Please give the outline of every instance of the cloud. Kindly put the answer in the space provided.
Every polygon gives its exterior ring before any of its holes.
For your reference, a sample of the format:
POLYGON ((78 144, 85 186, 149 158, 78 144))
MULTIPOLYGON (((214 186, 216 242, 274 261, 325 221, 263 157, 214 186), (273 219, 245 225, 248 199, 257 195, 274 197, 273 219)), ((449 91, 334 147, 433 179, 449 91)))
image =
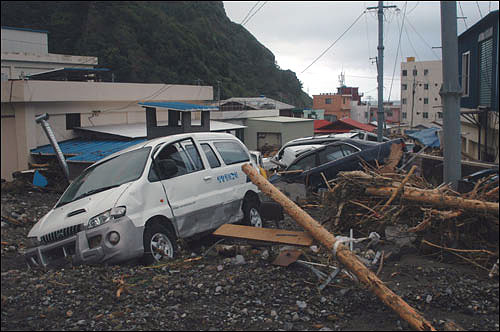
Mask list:
MULTIPOLYGON (((302 74, 325 50, 335 42, 367 7, 376 7, 378 2, 275 2, 269 1, 245 24, 245 28, 273 53, 279 66, 294 71, 302 82, 305 91, 314 94, 337 91, 339 73, 344 70, 347 85, 360 87, 360 92, 371 91, 370 95, 377 96, 377 70, 373 58, 377 56, 378 33, 377 11, 369 11, 327 52, 302 74)), ((387 99, 394 71, 394 78, 390 99, 399 99, 400 89, 400 61, 406 61, 407 56, 415 56, 417 61, 437 60, 441 58, 441 50, 437 48, 441 46, 440 2, 384 2, 384 5, 396 5, 398 9, 385 9, 384 17, 384 98, 387 99), (407 3, 405 22, 402 26, 405 9, 407 3)), ((480 19, 478 4, 484 18, 489 10, 498 10, 498 2, 463 2, 457 2, 457 16, 467 16, 466 20, 458 19, 457 23, 458 35, 466 29, 465 24, 470 27, 480 19)), ((227 15, 233 22, 240 23, 257 2, 224 2, 227 15)), ((264 2, 259 2, 249 16, 253 14, 264 2)))

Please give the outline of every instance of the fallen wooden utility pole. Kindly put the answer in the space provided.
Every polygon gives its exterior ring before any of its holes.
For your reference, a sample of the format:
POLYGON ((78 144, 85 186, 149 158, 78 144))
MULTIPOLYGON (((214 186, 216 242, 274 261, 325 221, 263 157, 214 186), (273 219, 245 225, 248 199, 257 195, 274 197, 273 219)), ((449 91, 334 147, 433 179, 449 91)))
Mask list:
POLYGON ((348 248, 336 240, 336 238, 324 228, 315 220, 281 192, 263 177, 249 164, 242 165, 242 170, 259 189, 281 205, 290 216, 316 239, 330 250, 335 250, 336 257, 341 263, 357 276, 361 282, 387 305, 397 313, 413 327, 417 330, 430 330, 435 331, 432 325, 422 316, 397 295, 393 292, 351 252, 348 248))
MULTIPOLYGON (((427 203, 440 206, 449 207, 480 212, 488 212, 499 216, 499 203, 487 202, 478 200, 466 199, 458 197, 444 195, 428 190, 405 187, 401 195, 402 199, 427 203)), ((365 191, 366 194, 378 196, 390 196, 397 192, 399 188, 391 187, 383 187, 379 188, 369 187, 365 191)))

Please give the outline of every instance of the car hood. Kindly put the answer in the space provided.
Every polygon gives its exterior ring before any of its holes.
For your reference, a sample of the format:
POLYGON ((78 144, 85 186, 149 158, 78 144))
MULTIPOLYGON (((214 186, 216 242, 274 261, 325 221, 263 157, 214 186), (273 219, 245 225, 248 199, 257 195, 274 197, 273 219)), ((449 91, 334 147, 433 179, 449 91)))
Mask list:
POLYGON ((39 238, 44 235, 62 229, 81 224, 87 225, 88 220, 93 217, 114 207, 119 198, 129 186, 130 182, 117 187, 82 198, 51 210, 33 226, 27 237, 35 237, 39 238))

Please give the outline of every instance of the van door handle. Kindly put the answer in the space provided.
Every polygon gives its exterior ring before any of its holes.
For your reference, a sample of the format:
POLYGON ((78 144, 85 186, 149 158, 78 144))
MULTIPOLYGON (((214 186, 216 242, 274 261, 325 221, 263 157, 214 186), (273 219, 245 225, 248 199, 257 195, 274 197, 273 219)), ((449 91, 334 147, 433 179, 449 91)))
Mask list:
POLYGON ((212 179, 212 176, 205 176, 203 179, 206 181, 208 181, 212 179))

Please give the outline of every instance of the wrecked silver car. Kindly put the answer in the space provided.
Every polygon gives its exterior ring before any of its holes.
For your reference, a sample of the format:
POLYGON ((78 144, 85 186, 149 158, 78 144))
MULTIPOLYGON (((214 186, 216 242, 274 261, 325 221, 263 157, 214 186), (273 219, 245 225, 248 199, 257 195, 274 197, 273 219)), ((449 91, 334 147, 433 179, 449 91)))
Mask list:
POLYGON ((195 133, 168 136, 145 142, 112 155, 86 169, 66 190, 52 210, 34 225, 28 234, 33 246, 24 254, 28 264, 33 267, 47 266, 60 261, 71 260, 74 264, 91 263, 114 263, 142 257, 147 264, 174 257, 176 252, 176 239, 190 237, 216 228, 225 223, 234 223, 243 220, 246 225, 263 227, 257 187, 249 181, 241 169, 242 164, 251 162, 249 153, 244 144, 231 134, 213 133, 195 133))

